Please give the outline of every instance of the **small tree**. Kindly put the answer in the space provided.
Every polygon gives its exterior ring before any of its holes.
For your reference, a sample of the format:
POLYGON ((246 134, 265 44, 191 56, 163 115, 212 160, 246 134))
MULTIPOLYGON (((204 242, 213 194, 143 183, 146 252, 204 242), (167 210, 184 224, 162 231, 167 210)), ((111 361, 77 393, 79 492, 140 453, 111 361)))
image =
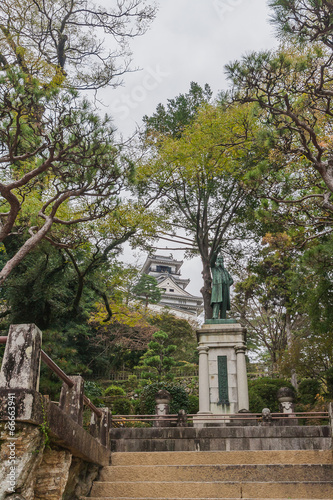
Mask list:
POLYGON ((159 302, 162 294, 160 290, 157 285, 157 280, 153 277, 144 273, 140 278, 137 284, 133 287, 133 292, 136 298, 144 302, 146 309, 149 303, 155 304, 159 302))
POLYGON ((170 370, 176 364, 172 354, 178 348, 174 345, 168 345, 168 340, 169 336, 163 331, 159 331, 153 334, 153 340, 148 345, 148 349, 144 355, 140 359, 140 363, 137 368, 143 371, 143 375, 148 378, 157 380, 158 382, 168 378, 171 379, 172 377, 170 370))

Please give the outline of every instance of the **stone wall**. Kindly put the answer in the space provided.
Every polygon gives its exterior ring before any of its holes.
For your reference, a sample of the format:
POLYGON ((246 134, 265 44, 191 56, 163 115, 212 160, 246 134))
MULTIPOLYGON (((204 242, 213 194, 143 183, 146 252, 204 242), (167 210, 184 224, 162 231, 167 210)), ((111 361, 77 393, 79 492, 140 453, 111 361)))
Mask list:
POLYGON ((0 500, 8 499, 41 500, 75 500, 88 495, 93 483, 99 472, 100 466, 92 464, 73 456, 71 452, 51 444, 45 447, 45 436, 39 427, 29 424, 18 423, 16 427, 15 440, 10 436, 3 421, 0 425, 0 460, 1 464, 0 477, 0 500))

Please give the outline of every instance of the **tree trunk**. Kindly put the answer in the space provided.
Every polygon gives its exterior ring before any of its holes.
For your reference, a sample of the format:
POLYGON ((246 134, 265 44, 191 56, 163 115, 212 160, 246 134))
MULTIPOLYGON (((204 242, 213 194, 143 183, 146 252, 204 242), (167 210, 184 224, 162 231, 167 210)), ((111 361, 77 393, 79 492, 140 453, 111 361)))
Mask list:
POLYGON ((287 343, 288 349, 291 349, 293 344, 293 338, 291 326, 291 319, 290 314, 287 309, 286 316, 286 331, 287 343))
MULTIPOLYGON (((291 325, 291 318, 290 314, 287 309, 286 316, 286 333, 288 350, 291 351, 293 346, 293 337, 291 325)), ((294 363, 291 370, 291 383, 297 392, 298 387, 297 376, 297 374, 296 369, 294 363)), ((291 359, 294 359, 293 355, 291 359)))
POLYGON ((47 233, 52 226, 53 220, 51 217, 47 217, 46 221, 40 230, 38 230, 36 234, 29 238, 15 255, 7 262, 3 268, 0 273, 0 284, 1 286, 12 271, 23 259, 43 238, 47 233))
POLYGON ((204 309, 205 319, 210 319, 212 318, 211 295, 211 284, 212 282, 210 266, 208 261, 203 261, 203 269, 202 273, 204 285, 201 289, 201 292, 203 297, 204 305, 204 309))

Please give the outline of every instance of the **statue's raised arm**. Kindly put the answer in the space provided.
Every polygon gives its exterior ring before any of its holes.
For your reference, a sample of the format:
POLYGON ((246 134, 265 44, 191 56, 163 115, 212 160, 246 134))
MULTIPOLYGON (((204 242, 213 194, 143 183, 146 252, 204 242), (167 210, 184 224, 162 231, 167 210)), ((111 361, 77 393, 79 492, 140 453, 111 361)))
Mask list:
POLYGON ((219 249, 213 255, 211 260, 212 282, 212 286, 211 305, 213 309, 213 319, 226 319, 226 311, 230 309, 230 287, 233 283, 233 280, 231 276, 224 266, 224 260, 222 255, 218 255, 219 249))

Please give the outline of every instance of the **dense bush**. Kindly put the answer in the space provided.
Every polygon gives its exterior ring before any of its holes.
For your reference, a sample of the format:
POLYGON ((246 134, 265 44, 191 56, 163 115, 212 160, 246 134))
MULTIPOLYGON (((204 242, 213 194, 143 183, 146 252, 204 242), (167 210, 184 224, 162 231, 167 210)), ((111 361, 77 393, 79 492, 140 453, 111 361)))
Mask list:
POLYGON ((105 391, 105 396, 126 396, 126 392, 125 391, 122 387, 114 385, 110 385, 105 391))
POLYGON ((333 399, 333 367, 330 367, 324 374, 324 376, 326 381, 327 395, 329 399, 333 399))
POLYGON ((190 414, 196 414, 199 410, 199 397, 195 395, 189 395, 188 398, 189 399, 188 412, 190 414))
POLYGON ((298 388, 298 400, 299 404, 304 405, 314 405, 316 401, 316 397, 320 390, 320 381, 316 379, 304 379, 299 383, 298 388))
POLYGON ((155 414, 155 395, 159 390, 164 389, 168 391, 171 395, 170 412, 171 414, 175 414, 182 409, 188 412, 189 400, 188 396, 185 390, 182 386, 178 386, 170 383, 159 382, 155 382, 151 384, 144 387, 141 393, 140 398, 140 410, 142 414, 155 414))
POLYGON ((85 381, 84 388, 84 394, 91 400, 93 404, 98 405, 100 405, 103 393, 103 389, 102 388, 97 382, 91 381, 85 381))
POLYGON ((293 388, 290 382, 286 380, 282 379, 273 379, 266 377, 264 377, 249 381, 249 410, 254 413, 261 413, 263 408, 269 408, 273 412, 279 412, 279 403, 277 399, 277 391, 282 387, 288 387, 293 388))
POLYGON ((123 398, 118 398, 120 399, 115 399, 112 403, 112 413, 115 415, 130 415, 132 412, 132 407, 131 400, 123 398))

